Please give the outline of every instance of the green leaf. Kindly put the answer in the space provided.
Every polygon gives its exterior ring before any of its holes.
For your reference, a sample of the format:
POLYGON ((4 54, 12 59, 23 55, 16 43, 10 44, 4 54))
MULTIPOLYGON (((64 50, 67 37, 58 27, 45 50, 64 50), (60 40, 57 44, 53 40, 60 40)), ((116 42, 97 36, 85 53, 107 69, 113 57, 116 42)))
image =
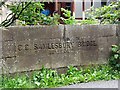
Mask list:
POLYGON ((115 54, 114 57, 116 59, 118 59, 119 55, 120 54, 115 54))
POLYGON ((35 80, 35 84, 38 86, 40 86, 40 82, 36 81, 35 80))
POLYGON ((118 50, 119 49, 117 45, 112 45, 112 50, 113 52, 117 52, 118 50))

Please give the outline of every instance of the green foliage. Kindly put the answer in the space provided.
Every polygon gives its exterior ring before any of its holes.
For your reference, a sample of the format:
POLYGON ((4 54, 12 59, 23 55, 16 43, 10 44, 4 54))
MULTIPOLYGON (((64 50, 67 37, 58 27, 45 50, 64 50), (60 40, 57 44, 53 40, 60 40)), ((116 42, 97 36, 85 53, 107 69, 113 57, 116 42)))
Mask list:
POLYGON ((67 10, 63 8, 61 8, 61 12, 62 10, 64 17, 65 15, 65 18, 61 17, 61 18, 65 24, 70 24, 71 25, 76 24, 76 21, 74 16, 71 16, 71 11, 67 10))
MULTIPOLYGON (((45 5, 39 2, 31 2, 31 4, 26 8, 25 9, 20 15, 19 20, 22 21, 22 24, 32 25, 36 25, 38 20, 40 19, 40 11, 43 10, 44 6, 45 5)), ((21 10, 25 5, 26 7, 27 2, 22 2, 20 3, 13 3, 13 4, 8 6, 8 7, 13 13, 17 13, 15 12, 18 11, 17 15, 19 15, 19 12, 21 12, 21 10)))
POLYGON ((31 78, 27 78, 29 77, 25 75, 19 76, 21 75, 16 75, 13 79, 12 75, 10 78, 10 76, 6 76, 2 77, 4 81, 0 82, 4 85, 3 86, 2 88, 31 88, 29 87, 33 88, 33 86, 31 85, 33 85, 30 79, 31 78))
POLYGON ((33 77, 34 84, 38 87, 46 87, 50 86, 48 87, 52 86, 53 87, 54 85, 54 88, 57 83, 59 77, 58 76, 57 72, 55 70, 47 69, 43 67, 40 72, 36 73, 33 77))
POLYGON ((86 82, 101 80, 111 80, 120 79, 120 72, 116 71, 117 70, 112 70, 112 68, 108 65, 102 65, 98 66, 92 66, 84 67, 80 67, 80 69, 75 68, 77 67, 69 66, 67 72, 64 74, 58 74, 56 70, 47 69, 43 67, 40 71, 35 71, 31 76, 25 75, 22 76, 18 75, 14 77, 8 76, 4 76, 3 83, 2 81, 3 85, 1 88, 45 88, 58 87, 68 85, 79 83, 86 82))
POLYGON ((120 20, 120 1, 116 2, 112 2, 110 5, 98 8, 94 9, 96 8, 91 8, 91 11, 93 12, 87 12, 88 17, 88 21, 90 19, 91 20, 95 20, 96 22, 96 19, 100 21, 100 24, 119 24, 120 23, 119 18, 120 20))
POLYGON ((119 70, 120 72, 120 45, 116 46, 118 45, 112 45, 112 50, 111 55, 109 61, 110 66, 114 69, 117 70, 119 70))
POLYGON ((53 17, 44 15, 45 14, 41 14, 41 15, 40 19, 37 24, 42 25, 58 25, 59 23, 60 15, 56 14, 53 15, 53 17))
POLYGON ((98 21, 96 20, 81 20, 80 23, 81 25, 92 24, 98 24, 98 21))
MULTIPOLYGON (((59 21, 60 17, 58 14, 54 14, 53 17, 44 15, 45 14, 41 14, 41 11, 44 10, 44 4, 40 2, 31 2, 31 4, 26 8, 25 9, 20 15, 20 17, 18 19, 18 23, 24 25, 58 25, 59 24, 58 19, 59 21)), ((18 11, 17 15, 19 15, 19 12, 21 12, 21 9, 28 3, 24 2, 19 3, 21 4, 15 3, 13 4, 8 6, 9 9, 10 7, 10 9, 13 13, 17 13, 15 12, 18 11)))

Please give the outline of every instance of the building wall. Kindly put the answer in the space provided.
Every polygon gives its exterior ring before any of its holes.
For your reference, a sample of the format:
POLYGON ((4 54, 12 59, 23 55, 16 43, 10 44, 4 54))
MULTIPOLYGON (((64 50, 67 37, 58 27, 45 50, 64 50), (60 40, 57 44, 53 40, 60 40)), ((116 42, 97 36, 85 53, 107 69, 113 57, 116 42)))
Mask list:
POLYGON ((98 1, 94 0, 93 1, 93 6, 96 8, 101 7, 101 0, 96 0, 98 1))
MULTIPOLYGON (((86 18, 88 16, 85 16, 85 12, 83 11, 83 7, 84 9, 85 10, 90 9, 91 5, 91 0, 84 0, 84 6, 83 5, 83 0, 75 0, 75 18, 86 18)), ((93 5, 95 8, 100 7, 101 7, 101 0, 96 0, 98 1, 94 0, 93 1, 93 5)))
POLYGON ((77 2, 77 0, 75 0, 75 18, 82 18, 82 14, 83 16, 82 11, 82 5, 83 5, 82 1, 77 2))

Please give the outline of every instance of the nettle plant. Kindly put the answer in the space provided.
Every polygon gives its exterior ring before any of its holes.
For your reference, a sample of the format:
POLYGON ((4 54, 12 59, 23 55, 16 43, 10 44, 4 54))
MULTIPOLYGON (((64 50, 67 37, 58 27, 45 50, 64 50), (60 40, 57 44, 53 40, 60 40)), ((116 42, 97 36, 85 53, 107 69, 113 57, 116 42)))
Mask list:
POLYGON ((61 10, 63 12, 64 17, 61 17, 61 18, 65 24, 70 24, 70 25, 73 25, 77 23, 74 16, 71 15, 71 11, 65 9, 64 8, 61 8, 61 10), (64 17, 65 17, 65 18, 64 17))
POLYGON ((110 50, 112 50, 111 55, 109 61, 109 65, 112 66, 113 69, 118 70, 120 71, 120 45, 112 45, 112 49, 110 50))
POLYGON ((118 2, 113 2, 107 6, 102 7, 98 8, 96 8, 92 7, 91 9, 86 12, 86 13, 88 16, 87 20, 88 18, 88 20, 99 21, 100 24, 120 24, 120 1, 116 1, 118 2))

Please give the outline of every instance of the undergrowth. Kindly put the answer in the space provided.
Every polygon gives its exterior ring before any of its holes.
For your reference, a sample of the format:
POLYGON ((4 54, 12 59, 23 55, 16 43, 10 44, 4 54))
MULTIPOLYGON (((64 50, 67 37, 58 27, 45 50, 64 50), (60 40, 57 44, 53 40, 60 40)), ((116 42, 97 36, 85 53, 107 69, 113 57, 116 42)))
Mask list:
POLYGON ((2 81, 1 85, 0 86, 2 88, 47 88, 58 87, 68 85, 80 83, 93 81, 104 80, 113 80, 120 79, 120 72, 116 70, 114 70, 108 65, 100 65, 98 66, 92 66, 84 67, 80 67, 80 69, 77 68, 72 66, 69 66, 67 71, 65 72, 67 73, 61 74, 57 74, 59 73, 55 70, 49 69, 43 67, 40 71, 34 71, 32 75, 30 76, 26 74, 21 76, 22 75, 18 74, 17 75, 13 77, 14 76, 6 76, 0 77, 0 78, 2 81))

